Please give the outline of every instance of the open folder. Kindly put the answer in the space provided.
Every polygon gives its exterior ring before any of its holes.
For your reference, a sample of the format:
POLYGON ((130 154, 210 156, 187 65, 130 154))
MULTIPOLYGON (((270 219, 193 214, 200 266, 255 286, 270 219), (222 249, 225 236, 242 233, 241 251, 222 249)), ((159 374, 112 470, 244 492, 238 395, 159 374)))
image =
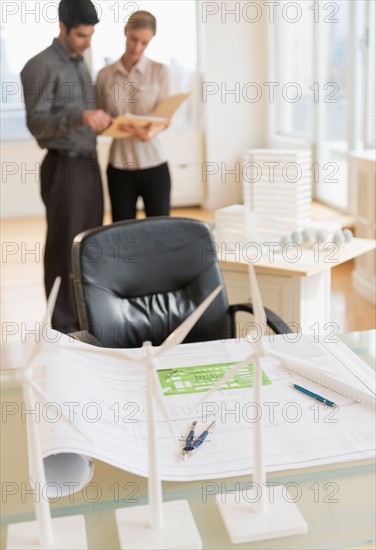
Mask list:
POLYGON ((124 138, 130 136, 130 134, 120 129, 120 126, 124 124, 129 124, 144 127, 150 124, 154 127, 161 126, 168 126, 175 112, 181 104, 186 100, 190 93, 182 93, 176 95, 170 96, 164 99, 157 107, 151 116, 136 115, 128 113, 116 117, 111 124, 101 135, 115 138, 124 138))

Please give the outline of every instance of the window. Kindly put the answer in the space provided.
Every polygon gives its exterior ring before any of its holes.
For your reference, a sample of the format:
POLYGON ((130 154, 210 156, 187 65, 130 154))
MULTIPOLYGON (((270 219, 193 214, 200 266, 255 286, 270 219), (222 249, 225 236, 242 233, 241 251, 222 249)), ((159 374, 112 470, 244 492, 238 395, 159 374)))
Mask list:
MULTIPOLYGON (((164 1, 128 2, 114 2, 103 0, 94 0, 101 22, 96 26, 91 48, 87 55, 87 59, 92 68, 93 78, 105 64, 118 59, 124 50, 125 40, 123 31, 126 20, 136 9, 144 9, 152 12, 157 17, 157 35, 148 48, 147 55, 170 66, 172 85, 171 93, 192 90, 197 86, 196 2, 192 0, 181 2, 164 1)), ((19 74, 27 60, 48 46, 59 33, 57 12, 58 2, 27 1, 18 3, 6 2, 2 10, 1 45, 1 65, 2 69, 1 96, 1 139, 6 140, 30 139, 31 137, 26 125, 21 83, 19 74), (20 47, 20 36, 22 36, 22 47, 20 47)), ((192 101, 180 110, 180 122, 183 123, 184 114, 190 109, 189 122, 198 121, 198 113, 192 113, 192 101)))
POLYGON ((348 183, 348 156, 350 150, 375 147, 375 3, 362 0, 311 1, 293 2, 281 0, 285 10, 279 11, 274 46, 274 71, 281 88, 285 87, 285 93, 278 96, 278 100, 274 107, 274 132, 281 143, 290 138, 305 140, 312 143, 315 153, 314 163, 315 197, 346 212, 351 210, 351 195, 348 183), (295 103, 285 84, 290 84, 290 92, 295 91, 291 83, 295 83, 296 99, 295 103), (292 12, 286 17, 286 9, 296 9, 297 18, 292 12))
POLYGON ((342 1, 334 5, 339 8, 327 22, 320 25, 316 38, 320 43, 320 48, 316 48, 316 56, 321 49, 320 58, 322 62, 320 78, 323 85, 318 87, 322 95, 318 97, 319 105, 316 109, 316 114, 319 118, 322 131, 314 136, 316 142, 320 141, 317 150, 317 164, 318 168, 316 184, 316 198, 317 198, 342 210, 348 210, 348 180, 347 165, 349 126, 349 96, 350 90, 349 81, 351 70, 349 62, 351 45, 349 41, 350 19, 350 2, 342 1))
MULTIPOLYGON (((21 82, 20 77, 20 72, 27 61, 29 59, 48 46, 57 34, 57 12, 56 7, 43 12, 40 2, 29 2, 20 4, 28 7, 28 12, 21 8, 7 11, 4 5, 2 12, 1 42, 1 138, 8 140, 29 139, 31 135, 26 126, 25 114, 21 82), (20 36, 22 36, 22 47, 20 43, 20 36)), ((14 9, 18 6, 13 4, 14 9)))
POLYGON ((94 78, 103 66, 119 59, 124 52, 125 46, 124 27, 130 15, 135 11, 139 9, 150 11, 157 18, 157 33, 148 46, 146 53, 147 56, 168 66, 170 71, 170 93, 191 92, 189 100, 185 102, 174 117, 171 125, 177 127, 198 126, 200 115, 198 111, 200 88, 200 80, 197 70, 198 63, 197 59, 196 4, 195 0, 187 0, 176 2, 169 0, 158 1, 152 0, 141 2, 112 2, 105 0, 96 0, 96 4, 99 10, 100 22, 96 29, 91 48, 92 66, 92 71, 94 78))
POLYGON ((376 129, 375 131, 376 119, 375 101, 376 91, 376 49, 375 38, 376 30, 375 26, 376 12, 375 1, 367 2, 366 9, 366 19, 365 38, 364 42, 365 52, 364 51, 366 68, 365 111, 366 114, 364 126, 365 130, 364 142, 365 148, 375 148, 376 144, 376 129))
POLYGON ((286 18, 282 18, 278 21, 275 57, 275 73, 278 86, 276 109, 277 109, 276 129, 278 134, 307 139, 311 139, 313 131, 313 107, 312 97, 314 92, 313 86, 313 28, 311 24, 311 15, 309 11, 309 3, 302 3, 301 12, 292 11, 293 6, 285 12, 286 18), (295 21, 300 14, 300 19, 295 21))
POLYGON ((157 18, 157 33, 150 43, 147 49, 147 56, 169 66, 173 69, 180 69, 186 71, 195 71, 197 67, 196 22, 196 1, 186 0, 182 2, 173 2, 169 0, 160 1, 130 2, 110 2, 106 0, 96 1, 101 21, 97 27, 92 43, 92 67, 94 77, 105 64, 117 60, 123 54, 125 46, 124 27, 129 16, 138 9, 150 11, 157 18))

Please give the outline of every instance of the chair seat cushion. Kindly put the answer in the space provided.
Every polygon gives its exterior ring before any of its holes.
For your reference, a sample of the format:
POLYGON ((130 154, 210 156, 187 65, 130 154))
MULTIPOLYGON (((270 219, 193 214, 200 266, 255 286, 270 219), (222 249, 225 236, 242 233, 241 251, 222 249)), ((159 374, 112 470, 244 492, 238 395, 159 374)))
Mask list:
POLYGON ((157 345, 166 339, 169 334, 195 309, 195 305, 189 294, 186 290, 171 291, 171 292, 152 294, 145 296, 122 299, 118 305, 118 310, 123 318, 118 326, 127 331, 119 339, 123 346, 125 339, 127 342, 127 347, 139 347, 146 341, 150 341, 153 345, 157 345))

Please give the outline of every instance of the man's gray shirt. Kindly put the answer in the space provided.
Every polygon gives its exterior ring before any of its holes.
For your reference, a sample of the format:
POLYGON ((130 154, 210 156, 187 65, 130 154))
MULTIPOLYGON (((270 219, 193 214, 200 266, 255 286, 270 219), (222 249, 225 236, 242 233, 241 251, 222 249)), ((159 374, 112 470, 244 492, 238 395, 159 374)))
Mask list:
POLYGON ((28 61, 21 73, 27 117, 27 125, 41 148, 60 150, 73 150, 83 152, 94 152, 96 145, 96 136, 94 132, 89 126, 82 123, 82 115, 85 110, 95 109, 96 89, 92 81, 88 70, 81 56, 72 59, 56 38, 52 45, 28 61))

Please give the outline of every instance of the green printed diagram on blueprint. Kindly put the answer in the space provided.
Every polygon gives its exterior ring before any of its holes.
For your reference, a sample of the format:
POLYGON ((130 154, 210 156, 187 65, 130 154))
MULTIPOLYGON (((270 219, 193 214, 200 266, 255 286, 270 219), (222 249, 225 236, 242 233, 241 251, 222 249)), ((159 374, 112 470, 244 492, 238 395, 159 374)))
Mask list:
MULTIPOLYGON (((205 392, 211 389, 215 384, 235 363, 225 363, 221 364, 216 364, 199 366, 185 367, 170 369, 158 370, 158 376, 165 396, 174 395, 181 395, 201 392, 205 392)), ((222 390, 229 390, 252 387, 253 385, 253 368, 252 363, 250 363, 240 371, 230 380, 219 389, 222 390)), ((264 371, 262 374, 262 381, 263 385, 268 385, 272 383, 264 371)))

